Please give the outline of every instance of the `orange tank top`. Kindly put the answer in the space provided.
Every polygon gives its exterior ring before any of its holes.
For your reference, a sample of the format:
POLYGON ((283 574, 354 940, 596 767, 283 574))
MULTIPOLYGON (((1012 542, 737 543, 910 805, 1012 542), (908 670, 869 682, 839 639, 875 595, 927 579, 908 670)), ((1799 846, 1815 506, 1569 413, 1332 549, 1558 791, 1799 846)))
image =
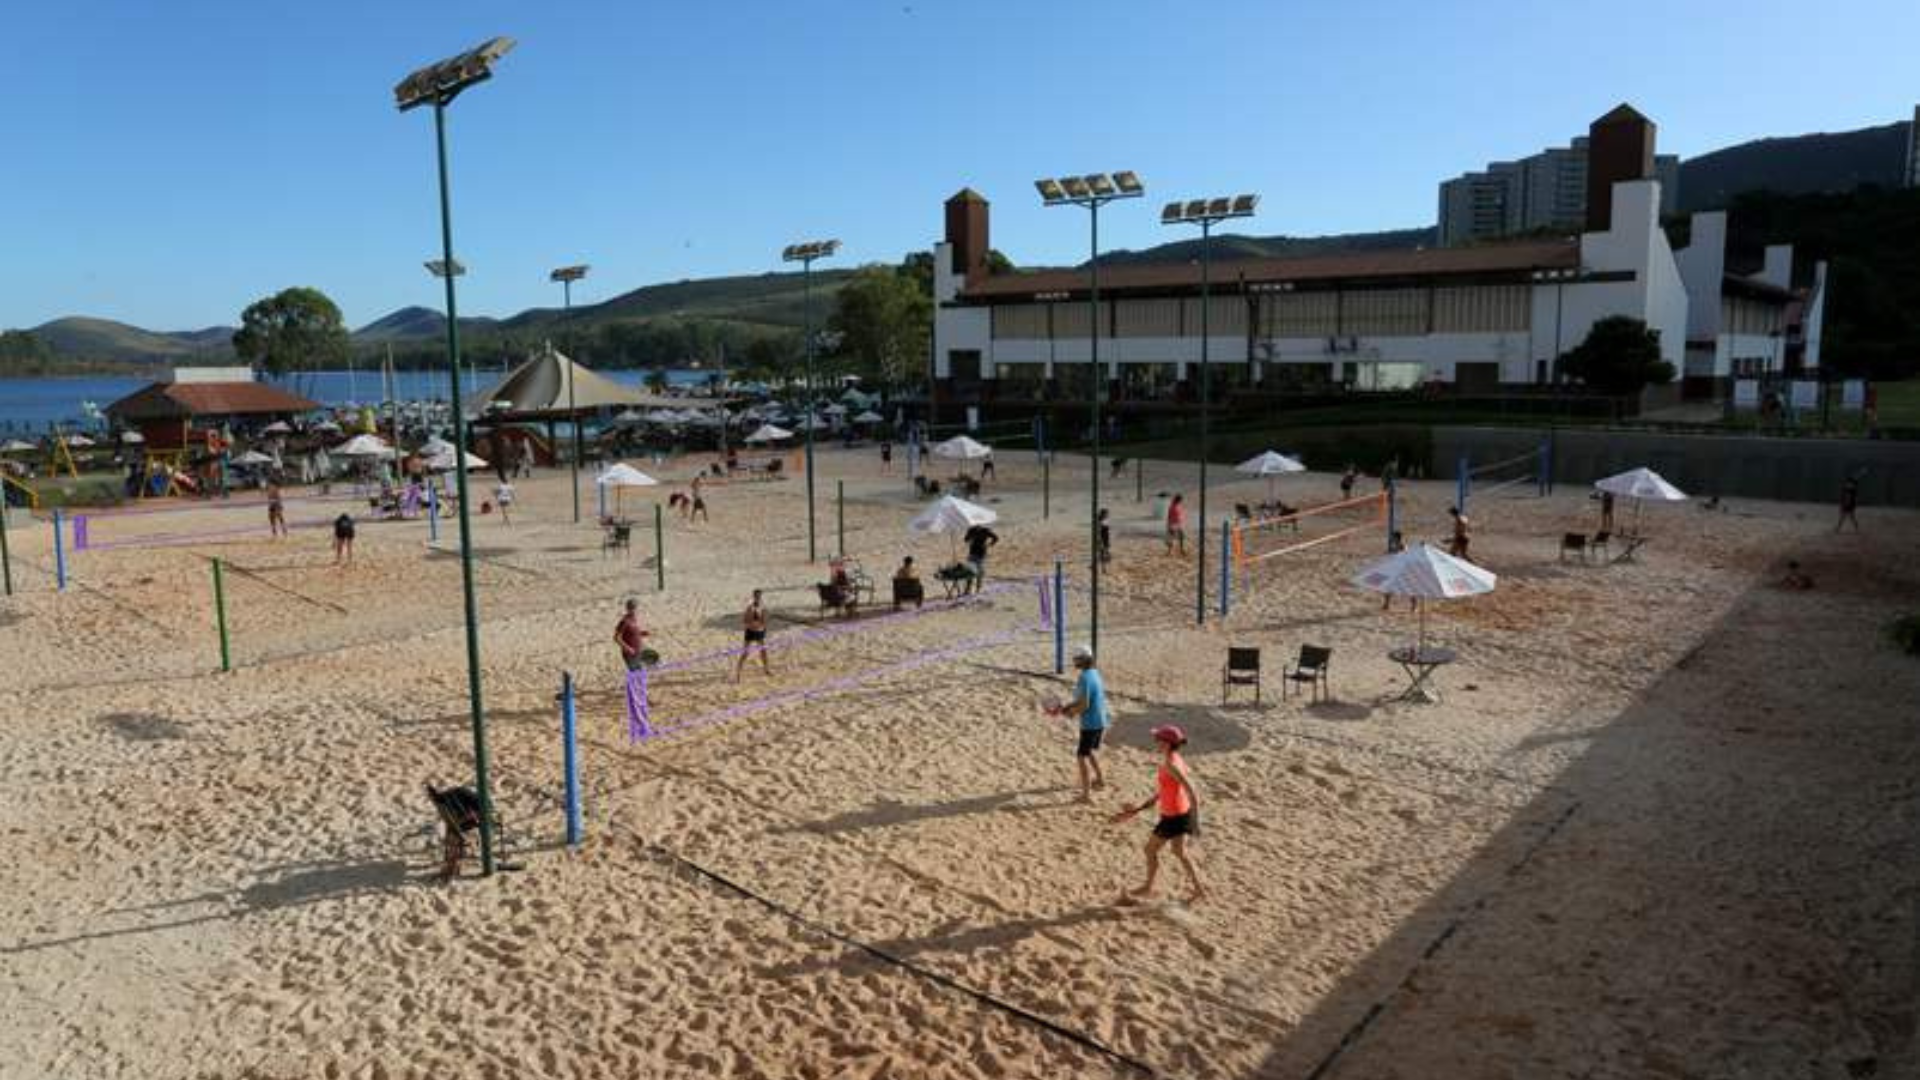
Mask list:
POLYGON ((1184 772, 1184 763, 1176 752, 1159 769, 1157 777, 1158 797, 1158 810, 1162 817, 1175 817, 1189 814, 1192 809, 1192 801, 1179 775, 1184 772), (1180 772, 1175 771, 1176 766, 1180 772))

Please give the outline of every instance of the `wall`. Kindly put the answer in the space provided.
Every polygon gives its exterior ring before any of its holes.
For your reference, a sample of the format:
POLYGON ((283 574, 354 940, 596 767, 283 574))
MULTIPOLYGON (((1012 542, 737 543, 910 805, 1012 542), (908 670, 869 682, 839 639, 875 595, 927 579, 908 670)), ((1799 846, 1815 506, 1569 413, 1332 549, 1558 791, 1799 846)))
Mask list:
MULTIPOLYGON (((1577 486, 1639 466, 1650 467, 1689 494, 1834 504, 1845 475, 1860 471, 1862 504, 1920 507, 1920 443, 1871 440, 1663 434, 1655 432, 1560 428, 1553 430, 1555 483, 1577 486)), ((1548 434, 1543 429, 1444 427, 1433 429, 1435 475, 1452 476, 1462 454, 1486 461, 1511 457, 1537 445, 1548 434)))

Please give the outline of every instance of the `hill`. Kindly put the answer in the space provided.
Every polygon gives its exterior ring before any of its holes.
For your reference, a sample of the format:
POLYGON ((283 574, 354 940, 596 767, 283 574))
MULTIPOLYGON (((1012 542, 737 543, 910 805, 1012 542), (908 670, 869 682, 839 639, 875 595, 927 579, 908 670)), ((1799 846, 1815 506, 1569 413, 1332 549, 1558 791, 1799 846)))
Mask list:
POLYGON ((1785 195, 1847 192, 1864 185, 1898 188, 1911 125, 1902 122, 1838 133, 1816 133, 1792 137, 1759 139, 1688 159, 1681 164, 1679 197, 1682 212, 1724 208, 1744 192, 1767 191, 1785 195))
MULTIPOLYGON (((446 320, 438 310, 417 306, 409 306, 391 313, 352 332, 352 339, 355 344, 379 344, 426 339, 437 339, 445 334, 446 320)), ((485 317, 464 317, 459 320, 462 334, 482 334, 491 331, 499 325, 499 320, 485 317)))
POLYGON ((30 331, 59 356, 93 360, 151 362, 166 362, 196 357, 215 357, 232 353, 225 339, 233 331, 221 328, 175 334, 159 333, 110 320, 76 316, 56 319, 30 331))
MULTIPOLYGON (((1235 259, 1279 257, 1301 257, 1331 253, 1394 250, 1433 245, 1436 241, 1436 228, 1425 227, 1311 237, 1275 236, 1261 237, 1221 234, 1214 237, 1213 259, 1222 262, 1235 259)), ((1167 243, 1139 251, 1119 250, 1101 255, 1102 265, 1136 263, 1183 262, 1197 260, 1201 252, 1201 240, 1194 238, 1167 243)))

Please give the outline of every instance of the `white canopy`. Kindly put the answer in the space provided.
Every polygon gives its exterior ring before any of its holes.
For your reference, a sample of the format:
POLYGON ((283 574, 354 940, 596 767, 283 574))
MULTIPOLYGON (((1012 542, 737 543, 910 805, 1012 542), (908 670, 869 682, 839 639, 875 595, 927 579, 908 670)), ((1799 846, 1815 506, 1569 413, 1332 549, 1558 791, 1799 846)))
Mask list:
POLYGON ((657 485, 658 481, 637 469, 624 463, 615 463, 607 468, 595 478, 596 485, 607 487, 640 487, 657 485))
POLYGON ((35 445, 18 439, 9 439, 5 444, 0 444, 0 453, 14 453, 36 450, 35 445))
POLYGON ((1497 575, 1476 565, 1454 557, 1441 550, 1421 542, 1369 564, 1351 579, 1352 584, 1374 592, 1425 599, 1450 599, 1492 592, 1496 587, 1497 575))
POLYGON ((772 442, 792 438, 794 432, 770 424, 763 424, 753 432, 745 437, 744 441, 748 443, 755 443, 772 442))
POLYGON ((823 407, 822 412, 831 415, 843 415, 849 411, 846 406, 838 403, 834 403, 823 407))
POLYGON ((863 424, 884 422, 884 417, 877 413, 869 409, 858 414, 852 418, 854 422, 863 424))
POLYGON ((69 447, 77 447, 84 448, 94 446, 95 441, 83 434, 76 434, 64 437, 65 444, 69 447))
POLYGON ((375 435, 363 434, 353 438, 333 449, 333 453, 349 457, 389 457, 394 452, 385 442, 375 435))
POLYGON ((286 422, 276 420, 260 429, 262 434, 287 434, 291 433, 291 428, 286 422))
POLYGON ((1613 494, 1642 500, 1672 502, 1686 501, 1688 496, 1655 472, 1645 467, 1641 467, 1599 480, 1593 485, 1596 489, 1613 494))
POLYGON ((452 453, 455 448, 453 443, 447 441, 437 436, 433 436, 421 445, 418 452, 422 455, 430 458, 452 453))
POLYGON ((1284 474, 1306 472, 1306 467, 1301 462, 1293 458, 1269 450, 1237 466, 1235 471, 1256 476, 1274 476, 1284 474))
POLYGON ((330 419, 324 419, 311 426, 313 430, 319 432, 338 432, 342 430, 339 424, 330 419))
MULTIPOLYGON (((435 454, 424 463, 428 470, 436 472, 449 472, 454 470, 455 450, 450 444, 445 450, 435 454)), ((487 468, 490 463, 469 451, 465 456, 465 469, 471 471, 487 468)))
POLYGON ((268 455, 255 450, 250 449, 238 455, 232 459, 231 464, 238 466, 273 465, 274 459, 268 455))
POLYGON ((993 453, 991 448, 964 435, 960 435, 932 446, 931 451, 934 457, 963 460, 973 460, 988 457, 993 453))
POLYGON ((997 512, 948 494, 909 521, 908 531, 919 534, 933 534, 963 532, 975 525, 990 524, 998 520, 997 512))

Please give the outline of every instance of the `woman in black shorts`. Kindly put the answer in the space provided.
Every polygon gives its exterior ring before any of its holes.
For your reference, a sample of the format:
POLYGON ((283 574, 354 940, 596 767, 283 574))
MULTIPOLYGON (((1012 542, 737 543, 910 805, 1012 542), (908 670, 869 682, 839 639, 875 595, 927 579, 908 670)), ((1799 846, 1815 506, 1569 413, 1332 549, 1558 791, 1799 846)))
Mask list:
POLYGON ((333 526, 334 540, 334 550, 336 565, 351 564, 353 556, 353 547, 355 536, 355 523, 349 514, 341 513, 336 519, 333 526))
POLYGON ((1164 756, 1156 777, 1156 795, 1139 805, 1122 810, 1110 820, 1116 824, 1130 819, 1142 811, 1157 806, 1160 816, 1145 847, 1147 874, 1144 884, 1128 893, 1128 897, 1144 899, 1152 897, 1158 872, 1160 848, 1170 844, 1190 881, 1189 903, 1199 902, 1205 894, 1196 869, 1186 849, 1188 838, 1198 835, 1197 797, 1180 752, 1186 741, 1184 730, 1172 724, 1153 728, 1151 735, 1163 748, 1164 756))
POLYGON ((737 661, 734 681, 739 682, 745 664, 750 654, 757 649, 765 672, 771 673, 766 641, 767 629, 767 614, 763 603, 761 590, 755 589, 752 593, 751 601, 742 614, 744 644, 737 661))

